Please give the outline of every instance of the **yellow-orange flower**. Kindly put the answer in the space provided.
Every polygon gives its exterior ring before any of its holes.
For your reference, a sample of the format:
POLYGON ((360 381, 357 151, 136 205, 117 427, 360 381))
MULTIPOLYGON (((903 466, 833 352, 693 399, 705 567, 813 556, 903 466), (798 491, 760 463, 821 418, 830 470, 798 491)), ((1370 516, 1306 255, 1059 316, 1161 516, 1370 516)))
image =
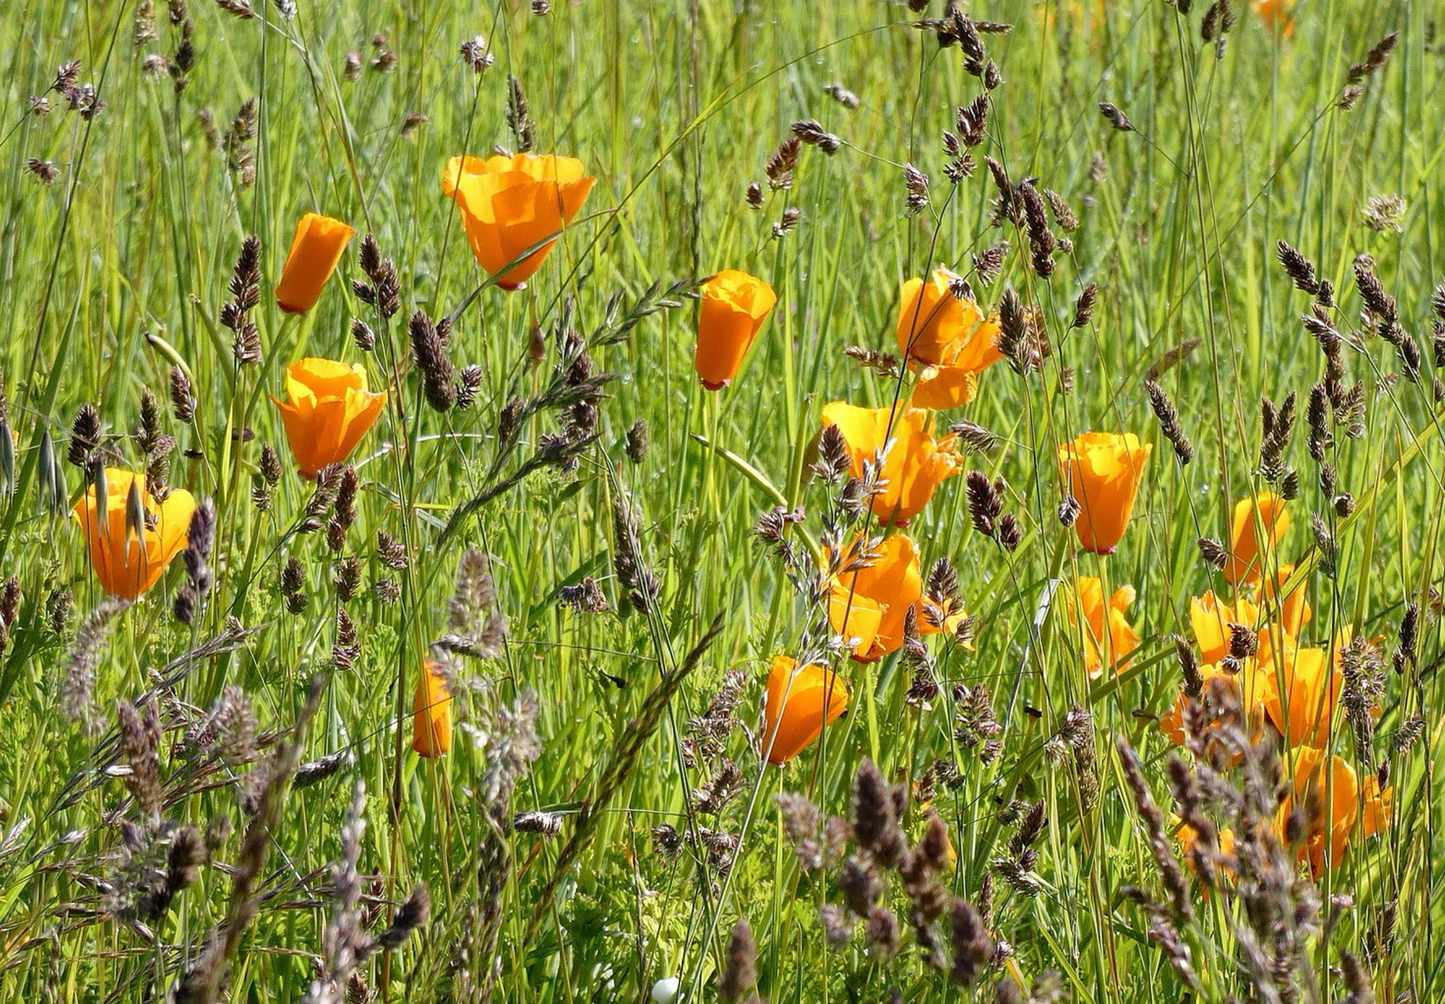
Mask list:
POLYGON ((940 483, 960 472, 961 460, 955 448, 956 437, 952 435, 936 440, 932 436, 933 418, 931 411, 914 408, 866 408, 835 401, 824 407, 823 426, 835 425, 846 441, 852 457, 852 475, 862 477, 865 462, 875 462, 879 451, 891 442, 883 465, 881 491, 872 498, 872 510, 883 523, 904 526, 925 507, 940 483))
POLYGON ((1201 661, 1207 664, 1218 662, 1229 654, 1230 624, 1239 624, 1252 630, 1257 629, 1260 623, 1260 609, 1246 597, 1240 596, 1234 605, 1223 604, 1211 590, 1203 596, 1191 599, 1189 614, 1192 629, 1200 651, 1201 661))
POLYGON ((918 278, 910 278, 901 286, 897 336, 900 352, 912 363, 927 367, 943 367, 963 373, 979 374, 1003 358, 996 341, 1000 330, 997 318, 986 316, 974 301, 959 298, 952 293, 950 285, 960 277, 948 269, 936 269, 927 283, 918 278))
POLYGON ((813 664, 798 667, 795 660, 785 655, 778 655, 772 659, 764 708, 765 728, 760 747, 771 764, 782 764, 807 748, 820 734, 825 726, 835 720, 846 711, 849 696, 846 684, 839 676, 824 667, 813 664))
POLYGON ((1299 646, 1287 635, 1277 644, 1270 631, 1261 632, 1259 660, 1264 672, 1266 686, 1265 711, 1270 720, 1291 746, 1314 746, 1323 748, 1327 745, 1335 706, 1343 689, 1344 680, 1339 658, 1332 660, 1325 648, 1299 646))
POLYGON ((1276 35, 1287 39, 1292 37, 1295 29, 1295 24, 1292 13, 1296 0, 1254 0, 1253 8, 1270 31, 1276 35))
POLYGON ((454 157, 447 163, 442 190, 459 205, 467 238, 479 263, 503 289, 515 290, 538 270, 555 243, 555 239, 576 216, 597 179, 587 175, 581 161, 568 157, 522 153, 509 157, 454 157))
POLYGON ((898 649, 903 643, 905 621, 910 608, 919 603, 917 619, 920 634, 935 633, 939 628, 930 624, 921 606, 922 578, 918 552, 912 538, 900 533, 885 538, 868 566, 836 576, 831 583, 829 613, 833 631, 850 642, 854 659, 863 662, 872 662, 898 649))
MULTIPOLYGON (((1217 856, 1215 863, 1228 875, 1232 876, 1234 872, 1233 861, 1238 843, 1233 830, 1227 827, 1216 830, 1212 852, 1217 856)), ((1199 842, 1199 834, 1195 827, 1185 823, 1176 815, 1171 814, 1171 822, 1182 853, 1189 868, 1197 874, 1196 859, 1196 848, 1199 842)))
POLYGON ((286 381, 288 398, 285 402, 272 398, 279 407, 293 454, 304 477, 312 478, 327 464, 345 461, 379 416, 386 402, 386 392, 370 393, 365 368, 322 358, 306 358, 288 366, 286 381))
POLYGON ((185 489, 171 489, 165 499, 159 502, 147 492, 145 475, 117 468, 105 468, 105 512, 99 510, 96 487, 93 483, 71 513, 84 530, 90 559, 98 581, 105 591, 120 598, 134 599, 155 585, 173 558, 187 546, 191 521, 196 509, 195 498, 185 489), (127 527, 127 508, 133 485, 145 514, 145 527, 127 527))
POLYGON ((304 313, 314 307, 323 289, 335 270, 346 247, 356 231, 344 222, 323 215, 307 212, 298 223, 285 266, 275 292, 279 308, 289 313, 304 313))
POLYGON ((1132 433, 1121 434, 1089 432, 1078 437, 1070 443, 1059 447, 1058 462, 1065 487, 1077 501, 1080 507, 1075 527, 1081 546, 1092 553, 1109 554, 1115 551, 1127 528, 1143 472, 1152 451, 1152 445, 1143 443, 1132 433))
MULTIPOLYGON (((1246 719, 1250 722, 1251 735, 1258 736, 1263 730, 1265 701, 1274 693, 1266 672, 1255 658, 1246 658, 1241 664, 1238 672, 1231 672, 1221 663, 1210 663, 1199 667, 1204 693, 1208 693, 1213 680, 1222 680, 1226 686, 1233 690, 1246 719)), ((1187 737, 1184 722, 1184 714, 1187 697, 1182 686, 1174 706, 1159 719, 1160 731, 1173 742, 1182 745, 1187 737)), ((1218 724, 1216 719, 1208 724, 1218 724)))
POLYGON ((740 271, 725 268, 708 280, 701 289, 701 303, 695 365, 704 387, 714 391, 728 385, 736 375, 756 335, 776 302, 776 294, 765 281, 740 271))
POLYGON ((1224 577, 1232 584, 1251 583, 1259 580, 1266 562, 1288 528, 1290 520, 1285 497, 1267 492, 1257 495, 1257 507, 1254 499, 1244 498, 1235 505, 1232 518, 1230 552, 1223 570, 1224 577), (1261 528, 1265 531, 1265 542, 1262 549, 1257 531, 1261 528))
POLYGON ((1370 775, 1360 784, 1355 770, 1341 757, 1329 756, 1314 747, 1301 747, 1292 751, 1286 764, 1286 775, 1293 780, 1277 811, 1276 824, 1283 840, 1287 822, 1297 806, 1310 804, 1308 792, 1313 787, 1317 794, 1319 814, 1306 821, 1298 853, 1300 860, 1308 861, 1316 878, 1323 873, 1327 862, 1332 869, 1341 863, 1359 824, 1359 835, 1368 839, 1387 828, 1393 823, 1393 788, 1381 790, 1376 775, 1370 775))
POLYGON ((424 757, 433 758, 444 756, 451 749, 451 696, 439 664, 432 660, 427 660, 418 681, 414 699, 413 724, 413 750, 424 757))
POLYGON ((1296 569, 1294 564, 1284 563, 1279 566, 1278 573, 1273 580, 1265 579, 1263 583, 1265 599, 1279 604, 1279 621, 1281 626, 1288 635, 1296 638, 1305 624, 1309 623, 1312 618, 1312 609, 1306 598, 1306 585, 1302 583, 1280 600, 1280 595, 1296 569))
POLYGON ((1082 612, 1085 623, 1084 651, 1086 671, 1091 679, 1097 679, 1109 666, 1117 666, 1116 672, 1123 672, 1129 666, 1129 656, 1138 648, 1140 637, 1128 620, 1127 611, 1136 598, 1136 590, 1128 585, 1117 588, 1106 605, 1101 580, 1096 577, 1077 577, 1074 589, 1075 602, 1067 605, 1071 623, 1077 623, 1078 611, 1082 612))

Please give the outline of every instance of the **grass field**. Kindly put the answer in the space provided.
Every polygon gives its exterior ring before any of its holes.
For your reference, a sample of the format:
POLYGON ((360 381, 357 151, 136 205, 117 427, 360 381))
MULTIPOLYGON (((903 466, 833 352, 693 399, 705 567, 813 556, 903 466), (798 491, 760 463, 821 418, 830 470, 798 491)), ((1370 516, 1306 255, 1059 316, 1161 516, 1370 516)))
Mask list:
POLYGON ((1442 578, 1445 535, 1445 45, 1436 5, 1405 0, 1085 0, 413 2, 409 0, 8 0, 0 6, 0 642, 0 1001, 770 1001, 1427 1002, 1442 993, 1442 578))

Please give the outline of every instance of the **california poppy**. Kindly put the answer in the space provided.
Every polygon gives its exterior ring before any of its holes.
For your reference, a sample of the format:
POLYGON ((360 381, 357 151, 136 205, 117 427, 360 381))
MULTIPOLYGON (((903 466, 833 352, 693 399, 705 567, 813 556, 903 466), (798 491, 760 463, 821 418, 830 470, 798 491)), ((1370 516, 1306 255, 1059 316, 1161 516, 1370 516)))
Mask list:
POLYGON ((910 537, 900 533, 884 538, 866 566, 837 576, 831 582, 829 607, 830 619, 834 632, 850 642, 854 659, 870 663, 902 646, 908 610, 918 604, 917 618, 919 634, 936 633, 939 629, 924 613, 921 602, 922 580, 918 550, 910 537))
POLYGON ((1077 624, 1077 610, 1082 612, 1085 621, 1084 638, 1084 662, 1089 677, 1096 680, 1109 666, 1117 667, 1116 673, 1128 669, 1129 657, 1139 644, 1140 637, 1128 620, 1127 611, 1137 597, 1133 586, 1122 586, 1114 591, 1106 605, 1104 600, 1102 583, 1098 577, 1077 577, 1073 593, 1077 603, 1068 604, 1069 619, 1077 624))
POLYGON ((439 664, 432 660, 427 660, 418 681, 414 699, 413 726, 413 750, 424 757, 433 758, 440 757, 449 752, 451 745, 451 697, 439 664))
POLYGON ((976 397, 979 374, 1003 358, 996 341, 1000 330, 997 318, 987 317, 975 302, 953 295, 952 284, 960 277, 946 269, 937 269, 927 283, 918 278, 909 279, 901 288, 897 336, 901 352, 920 373, 913 395, 914 406, 940 410, 963 406, 976 397))
POLYGON ((1211 591, 1190 600, 1189 618, 1202 661, 1207 664, 1218 662, 1229 654, 1231 631, 1230 625, 1237 624, 1254 631, 1260 624, 1260 610, 1248 597, 1240 596, 1232 606, 1224 603, 1211 591))
POLYGON ((843 714, 847 709, 849 694, 844 681, 825 667, 813 664, 798 667, 795 660, 785 655, 773 657, 769 674, 764 708, 765 728, 760 747, 770 763, 780 765, 804 750, 819 736, 823 728, 843 714))
POLYGON ((163 501, 158 501, 147 491, 145 475, 117 468, 105 468, 105 512, 99 510, 96 487, 93 483, 71 513, 85 532, 90 559, 100 585, 111 595, 132 600, 155 585, 173 558, 187 546, 191 521, 196 509, 195 498, 185 489, 171 489, 163 501), (144 515, 143 526, 128 526, 127 510, 133 491, 137 495, 144 515))
POLYGON ((1153 445, 1142 443, 1134 433, 1121 434, 1089 432, 1058 448, 1058 462, 1065 487, 1081 506, 1074 526, 1081 546, 1090 552, 1102 554, 1114 553, 1128 526, 1141 478, 1153 445))
POLYGON ((956 438, 952 434, 936 440, 932 436, 933 418, 931 411, 913 408, 867 408, 836 401, 824 406, 823 426, 835 425, 848 444, 852 459, 852 475, 863 477, 865 462, 875 462, 879 452, 888 447, 881 474, 880 492, 872 497, 872 510, 883 523, 904 526, 925 507, 940 483, 960 472, 961 460, 955 448, 956 438))
POLYGON ((1292 12, 1295 5, 1295 0, 1254 0, 1253 8, 1266 26, 1276 37, 1291 38, 1296 28, 1292 12))
MULTIPOLYGON (((1267 671, 1261 668, 1256 658, 1250 657, 1239 662, 1238 666, 1228 668, 1222 663, 1211 663, 1200 666, 1200 672, 1204 692, 1199 699, 1206 699, 1211 686, 1223 686, 1233 693, 1248 723, 1251 736, 1258 738, 1263 734, 1266 701, 1274 692, 1267 679, 1267 671)), ((1173 742, 1182 745, 1188 736, 1185 726, 1185 704, 1189 699, 1182 686, 1175 703, 1159 720, 1160 731, 1173 742)), ((1217 720, 1211 720, 1208 724, 1218 724, 1217 720)))
POLYGON ((1282 538, 1290 523, 1286 499, 1280 495, 1266 492, 1258 494, 1257 499, 1243 498, 1235 505, 1232 518, 1230 551, 1223 569, 1224 576, 1232 584, 1251 583, 1259 580, 1268 557, 1282 538), (1263 528, 1266 543, 1261 547, 1257 531, 1263 528))
POLYGON ((279 308, 289 313, 304 313, 314 307, 323 289, 335 270, 347 245, 356 232, 344 222, 323 215, 307 212, 298 223, 286 262, 275 292, 279 308))
MULTIPOLYGON (((1233 866, 1237 844, 1237 840, 1232 829, 1226 827, 1217 829, 1214 834, 1213 845, 1210 849, 1216 866, 1222 866, 1225 872, 1232 875, 1235 870, 1233 866)), ((1171 815, 1171 823, 1182 854, 1188 867, 1197 874, 1196 857, 1200 837, 1195 827, 1185 823, 1176 815, 1171 815)))
POLYGON ((459 205, 466 234, 476 259, 502 289, 515 290, 538 270, 566 226, 572 222, 597 180, 587 175, 581 161, 570 157, 521 153, 511 157, 454 157, 447 163, 442 190, 459 205))
POLYGON ((364 367, 321 358, 306 358, 288 366, 286 380, 288 399, 285 403, 272 396, 280 410, 291 448, 303 476, 310 479, 323 467, 346 460, 381 413, 387 398, 386 392, 370 393, 364 367))
POLYGON ((1393 788, 1381 790, 1376 775, 1369 775, 1362 786, 1354 769, 1341 757, 1329 756, 1315 747, 1298 747, 1289 756, 1285 773, 1291 779, 1286 795, 1276 811, 1276 825, 1283 839, 1290 817, 1298 806, 1310 806, 1309 792, 1313 788, 1317 796, 1318 816, 1306 819, 1298 852, 1300 860, 1308 861, 1317 879, 1323 872, 1327 863, 1332 868, 1341 864, 1359 823, 1359 835, 1368 839, 1387 828, 1393 823, 1393 788))
POLYGON ((724 269, 713 276, 702 286, 695 368, 705 388, 714 391, 728 385, 735 376, 756 335, 776 302, 776 294, 766 282, 741 271, 724 269))
POLYGON ((901 286, 897 336, 900 352, 911 361, 927 366, 956 366, 978 374, 1003 358, 996 341, 1000 330, 997 318, 987 317, 975 302, 954 295, 950 285, 961 277, 947 269, 936 269, 927 283, 918 278, 910 278, 901 286))
POLYGON ((1266 688, 1265 710, 1270 720, 1292 746, 1303 745, 1325 747, 1328 743, 1332 718, 1344 685, 1344 678, 1339 659, 1331 659, 1328 650, 1318 647, 1302 647, 1286 635, 1277 643, 1270 631, 1260 634, 1260 662, 1264 669, 1266 688))
POLYGON ((1286 633, 1296 638, 1305 624, 1309 623, 1312 618, 1312 609, 1306 598, 1306 588, 1303 582, 1280 600, 1280 596, 1295 570, 1295 565, 1282 562, 1274 579, 1264 581, 1264 598, 1279 604, 1278 612, 1280 625, 1286 633))

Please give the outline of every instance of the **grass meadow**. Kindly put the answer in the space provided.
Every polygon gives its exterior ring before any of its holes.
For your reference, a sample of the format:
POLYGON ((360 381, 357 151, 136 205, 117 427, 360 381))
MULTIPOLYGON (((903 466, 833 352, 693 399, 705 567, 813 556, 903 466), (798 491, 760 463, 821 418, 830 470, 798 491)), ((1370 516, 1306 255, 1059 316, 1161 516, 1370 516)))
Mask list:
POLYGON ((908 0, 547 0, 456 4, 392 0, 4 0, 0 14, 0 1001, 1019 1002, 1429 1002, 1442 993, 1442 606, 1445 529, 1445 36, 1445 10, 1416 0, 908 0))

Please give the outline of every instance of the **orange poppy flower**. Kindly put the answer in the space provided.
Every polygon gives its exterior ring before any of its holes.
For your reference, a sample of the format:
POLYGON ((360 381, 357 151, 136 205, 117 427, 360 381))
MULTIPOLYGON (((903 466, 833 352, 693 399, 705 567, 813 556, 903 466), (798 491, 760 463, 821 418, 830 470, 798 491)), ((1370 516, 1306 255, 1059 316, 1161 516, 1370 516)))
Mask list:
POLYGON ((695 367, 705 388, 714 391, 728 385, 736 375, 758 331, 776 302, 776 294, 766 282, 743 272, 726 268, 712 277, 701 287, 701 303, 695 367))
POLYGON ((941 268, 934 271, 928 283, 918 278, 910 278, 901 287, 897 335, 900 351, 909 361, 928 366, 956 366, 978 374, 1003 358, 996 341, 1000 330, 997 318, 987 317, 975 302, 953 296, 949 285, 960 277, 950 270, 941 268))
POLYGON ((1267 716, 1291 746, 1316 746, 1324 749, 1328 742, 1334 710, 1345 683, 1339 658, 1332 660, 1327 650, 1319 647, 1301 647, 1290 637, 1284 636, 1282 643, 1277 645, 1270 632, 1261 632, 1259 658, 1266 680, 1265 708, 1267 716))
POLYGON ((1246 597, 1240 595, 1233 606, 1221 602, 1213 591, 1209 591, 1204 596, 1191 599, 1189 614, 1192 629, 1204 663, 1216 663, 1229 654, 1230 624, 1238 624, 1251 629, 1258 629, 1260 622, 1260 609, 1246 597))
POLYGON ((581 160, 562 156, 521 153, 511 157, 454 157, 447 163, 442 190, 459 205, 467 237, 478 262, 504 290, 515 290, 538 270, 562 232, 580 210, 597 179, 586 174, 581 160))
POLYGON ((1102 582, 1098 577, 1077 577, 1074 588, 1074 602, 1067 605, 1071 623, 1076 623, 1080 610, 1085 620, 1084 649, 1084 663, 1090 679, 1098 679, 1107 667, 1117 666, 1116 672, 1121 673, 1128 668, 1130 655, 1138 648, 1140 637, 1128 620, 1127 611, 1136 598, 1136 589, 1127 585, 1116 589, 1106 605, 1104 601, 1102 582))
POLYGON ((852 475, 862 478, 865 462, 875 462, 878 452, 888 447, 882 470, 880 490, 872 499, 872 511, 884 523, 903 527, 925 507, 939 484, 961 471, 961 459, 955 448, 956 437, 952 435, 936 440, 932 436, 933 419, 931 411, 916 408, 872 409, 835 401, 824 407, 823 426, 835 425, 847 442, 852 458, 852 475))
POLYGON ((1295 24, 1292 13, 1296 0, 1254 0, 1253 8, 1266 26, 1276 37, 1291 38, 1295 30, 1295 24))
POLYGON ((322 215, 308 212, 299 220, 281 278, 275 290, 278 307, 289 313, 305 313, 313 307, 336 268, 346 247, 356 231, 344 222, 322 215))
POLYGON ((451 747, 451 697, 439 664, 432 660, 427 660, 418 681, 414 699, 413 726, 413 750, 425 758, 438 758, 448 753, 451 747))
POLYGON ((271 398, 279 407, 293 454, 304 477, 311 479, 326 465, 345 461, 379 416, 386 402, 386 392, 370 393, 365 368, 322 358, 306 358, 288 366, 286 380, 288 401, 271 398))
MULTIPOLYGON (((1237 673, 1230 673, 1220 662, 1200 666, 1200 675, 1207 691, 1211 680, 1222 679, 1235 690, 1246 718, 1251 722, 1250 733, 1257 737, 1262 734, 1265 702, 1273 693, 1266 670, 1262 669, 1256 658, 1246 658, 1237 673)), ((1161 732, 1174 743, 1182 745, 1187 737, 1184 721, 1186 696, 1182 687, 1175 703, 1170 710, 1160 717, 1159 726, 1161 732)))
MULTIPOLYGON (((830 622, 835 633, 849 640, 854 660, 872 662, 898 649, 903 644, 905 623, 909 609, 917 605, 918 630, 921 635, 936 633, 941 629, 931 623, 922 606, 922 577, 918 551, 911 537, 900 533, 884 538, 869 566, 836 576, 831 583, 829 605, 830 622)), ((946 626, 951 629, 967 615, 957 611, 946 626)))
POLYGON ((914 406, 939 410, 957 408, 973 400, 977 392, 979 374, 1003 358, 996 341, 1000 330, 996 317, 986 317, 975 302, 954 297, 949 285, 959 277, 947 269, 936 269, 928 283, 916 278, 907 280, 901 288, 897 335, 901 353, 920 371, 913 397, 914 406))
MULTIPOLYGON (((1198 831, 1193 826, 1186 824, 1176 815, 1171 814, 1170 818, 1174 833, 1186 862, 1191 871, 1196 871, 1193 852, 1199 839, 1198 831)), ((1225 873, 1232 876, 1234 871, 1230 862, 1235 856, 1237 841, 1232 828, 1218 828, 1215 835, 1215 850, 1224 861, 1220 862, 1225 873)))
POLYGON ((1288 820, 1296 806, 1305 802, 1312 785, 1318 794, 1320 815, 1307 821, 1298 855, 1300 860, 1308 861, 1316 878, 1322 875, 1327 863, 1332 869, 1342 863, 1349 845, 1355 834, 1368 839, 1393 824, 1393 788, 1380 789, 1377 777, 1369 775, 1362 786, 1354 769, 1340 756, 1327 756, 1321 749, 1301 746, 1292 752, 1285 766, 1292 783, 1277 810, 1276 823, 1282 837, 1288 820))
POLYGON ((824 667, 813 664, 798 667, 795 660, 785 655, 777 655, 771 662, 764 707, 765 727, 760 746, 770 763, 780 765, 791 759, 808 747, 821 733, 823 728, 843 714, 847 708, 849 696, 846 684, 839 676, 824 667))
POLYGON ((1230 553, 1223 570, 1226 580, 1233 584, 1257 582, 1267 561, 1288 528, 1291 519, 1286 509, 1287 501, 1283 496, 1267 492, 1258 494, 1257 501, 1250 498, 1241 499, 1234 507, 1232 519, 1230 553), (1258 534, 1260 527, 1265 531, 1265 544, 1261 549, 1258 534))
POLYGON ((173 558, 187 546, 191 521, 196 509, 196 502, 191 493, 183 489, 171 489, 164 501, 158 502, 147 492, 145 475, 118 468, 105 468, 105 512, 99 510, 96 487, 93 483, 71 513, 85 532, 89 556, 98 581, 107 594, 126 599, 134 599, 155 586, 173 558), (145 516, 145 527, 128 529, 127 510, 133 486, 139 496, 145 516))
POLYGON ((1267 579, 1263 582, 1265 599, 1278 604, 1280 625, 1289 636, 1297 637, 1304 625, 1308 624, 1312 618, 1312 609, 1306 598, 1306 585, 1302 583, 1280 601, 1280 595, 1295 570, 1295 564, 1280 564, 1277 575, 1273 580, 1267 579))
POLYGON ((1089 432, 1058 448, 1058 460, 1062 480, 1081 508, 1075 523, 1076 532, 1081 545, 1087 551, 1102 554, 1114 553, 1127 528, 1145 467, 1152 451, 1152 444, 1141 443, 1134 433, 1119 434, 1089 432))

